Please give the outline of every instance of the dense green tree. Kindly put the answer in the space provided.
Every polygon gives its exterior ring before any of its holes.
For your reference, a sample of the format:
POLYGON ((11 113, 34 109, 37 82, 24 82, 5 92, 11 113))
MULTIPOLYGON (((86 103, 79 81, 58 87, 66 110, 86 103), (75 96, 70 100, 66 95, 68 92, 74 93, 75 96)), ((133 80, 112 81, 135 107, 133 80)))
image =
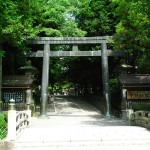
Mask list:
POLYGON ((115 43, 117 48, 122 50, 124 49, 128 54, 128 58, 127 63, 128 63, 134 66, 137 65, 139 69, 137 70, 141 73, 150 73, 150 66, 149 68, 150 60, 150 54, 149 50, 150 46, 150 36, 149 38, 150 32, 149 28, 150 24, 150 2, 147 0, 121 0, 123 1, 118 0, 114 0, 115 4, 116 2, 118 6, 116 9, 116 13, 120 19, 120 21, 117 25, 116 28, 115 43))
POLYGON ((86 0, 85 2, 81 1, 79 5, 79 11, 77 17, 77 19, 79 26, 83 30, 87 31, 87 36, 103 36, 110 35, 114 34, 115 31, 116 19, 114 11, 115 5, 111 0, 86 0))
POLYGON ((30 36, 29 37, 33 35, 33 31, 29 31, 32 30, 32 24, 33 20, 31 16, 29 14, 30 9, 29 8, 29 1, 25 0, 23 1, 17 0, 11 1, 13 0, 9 0, 3 1, 5 0, 0 0, 1 5, 0 6, 1 11, 0 12, 0 24, 1 22, 0 31, 0 42, 1 40, 0 46, 3 51, 5 51, 5 56, 3 59, 3 65, 4 63, 3 70, 4 74, 15 74, 16 71, 20 65, 24 64, 23 58, 22 60, 25 51, 26 51, 27 48, 25 44, 26 36, 30 36), (6 70, 5 68, 10 68, 6 70))
POLYGON ((3 1, 5 0, 0 0, 1 5, 0 8, 1 9, 0 16, 1 27, 0 25, 1 44, 0 42, 1 47, 5 52, 5 53, 4 64, 8 64, 6 62, 10 61, 10 67, 9 65, 10 70, 5 73, 9 74, 8 73, 14 74, 16 73, 15 68, 18 68, 18 66, 23 65, 25 59, 22 59, 24 52, 28 50, 28 46, 27 48, 25 41, 29 38, 32 38, 36 36, 81 36, 85 35, 85 32, 84 32, 77 27, 77 23, 75 23, 74 18, 72 15, 76 10, 75 7, 71 6, 71 1, 67 0, 36 0, 38 1, 30 0, 9 0, 3 1))

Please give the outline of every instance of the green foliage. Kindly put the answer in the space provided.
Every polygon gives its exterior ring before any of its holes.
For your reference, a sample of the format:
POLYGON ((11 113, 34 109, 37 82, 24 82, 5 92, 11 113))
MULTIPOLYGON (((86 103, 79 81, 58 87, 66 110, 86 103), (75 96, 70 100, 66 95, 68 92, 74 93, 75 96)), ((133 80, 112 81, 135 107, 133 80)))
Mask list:
POLYGON ((0 50, 0 57, 3 57, 4 55, 4 51, 2 50, 0 50))
POLYGON ((119 88, 118 83, 118 79, 110 79, 110 91, 112 95, 117 95, 118 93, 118 86, 119 88))
POLYGON ((139 62, 137 63, 139 68, 139 72, 143 73, 148 74, 150 73, 150 53, 147 49, 147 51, 145 51, 143 55, 139 58, 139 62))
POLYGON ((117 111, 121 111, 121 106, 120 108, 121 104, 121 94, 119 85, 118 80, 117 78, 113 78, 115 79, 110 79, 110 87, 111 101, 111 105, 113 110, 117 111))
POLYGON ((74 85, 70 82, 65 83, 62 87, 62 89, 68 89, 74 85))
POLYGON ((133 110, 136 111, 150 111, 150 104, 134 104, 132 107, 133 110))
POLYGON ((6 42, 12 44, 10 45, 18 46, 22 44, 22 42, 24 39, 23 35, 26 35, 25 30, 27 28, 32 24, 30 22, 29 24, 29 19, 26 19, 24 18, 26 10, 22 10, 21 6, 19 5, 19 1, 5 0, 7 1, 1 0, 0 1, 1 5, 0 6, 1 11, 0 14, 0 20, 1 24, 0 29, 1 40, 2 44, 6 42))
POLYGON ((7 131, 7 115, 5 114, 1 114, 0 112, 0 140, 6 137, 7 131))
POLYGON ((119 6, 116 9, 116 13, 118 17, 120 20, 116 27, 116 33, 114 38, 115 40, 115 44, 117 49, 125 50, 129 54, 128 59, 128 63, 134 66, 139 66, 139 68, 138 72, 141 73, 146 73, 150 72, 149 67, 147 67, 147 65, 144 67, 146 69, 143 69, 143 64, 147 64, 149 63, 149 56, 147 58, 147 54, 149 55, 150 41, 150 36, 149 38, 150 32, 149 28, 150 24, 150 14, 149 16, 150 8, 150 2, 147 0, 124 0, 122 1, 116 0, 113 1, 119 6))
POLYGON ((24 65, 26 60, 24 53, 30 49, 27 45, 26 40, 29 38, 33 38, 37 36, 53 37, 72 36, 84 36, 85 32, 78 28, 74 15, 77 13, 77 1, 71 0, 34 0, 9 0, 3 1, 5 0, 0 0, 1 5, 0 6, 1 11, 0 12, 0 23, 1 21, 0 32, 1 42, 0 46, 5 52, 5 57, 3 60, 4 65, 3 68, 11 68, 8 70, 3 69, 5 74, 16 74, 19 67, 24 65))
POLYGON ((86 0, 85 2, 81 1, 79 4, 79 9, 78 13, 77 18, 78 23, 82 30, 84 30, 87 32, 87 36, 96 36, 111 35, 114 33, 115 29, 116 22, 116 18, 114 12, 115 5, 109 0, 90 0, 86 0))
POLYGON ((86 33, 87 32, 83 31, 76 26, 78 25, 74 22, 66 21, 68 22, 65 22, 61 28, 61 33, 62 31, 63 36, 68 36, 77 37, 75 36, 80 37, 81 37, 85 35, 86 33))
MULTIPOLYGON (((118 4, 119 5, 116 10, 117 13, 120 18, 121 16, 121 19, 116 29, 117 33, 118 34, 123 37, 124 40, 121 42, 125 42, 123 43, 126 44, 126 48, 127 48, 132 51, 133 50, 141 48, 147 45, 150 39, 148 37, 149 33, 149 29, 148 28, 150 24, 148 10, 149 8, 147 4, 141 0, 140 2, 140 0, 136 2, 134 0, 130 0, 130 2, 129 2, 126 0, 123 1, 119 1, 118 4), (136 43, 135 45, 133 44, 136 43), (128 46, 127 44, 128 42, 128 46), (125 41, 126 40, 128 41, 125 41), (132 43, 133 42, 135 43, 132 43)), ((143 50, 145 49, 140 49, 143 50)))

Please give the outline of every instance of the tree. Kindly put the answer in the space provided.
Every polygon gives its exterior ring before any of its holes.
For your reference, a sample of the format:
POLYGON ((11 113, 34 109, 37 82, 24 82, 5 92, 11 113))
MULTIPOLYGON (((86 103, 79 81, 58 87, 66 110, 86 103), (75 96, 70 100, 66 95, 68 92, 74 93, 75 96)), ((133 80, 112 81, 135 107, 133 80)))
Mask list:
POLYGON ((87 31, 87 36, 103 36, 110 35, 112 36, 114 34, 115 30, 116 21, 117 19, 114 12, 115 6, 115 4, 110 0, 86 0, 85 2, 81 1, 79 5, 79 12, 76 18, 78 22, 79 26, 83 30, 87 31))
POLYGON ((16 73, 15 68, 23 64, 25 58, 23 58, 24 53, 30 49, 25 42, 28 38, 32 38, 38 36, 59 36, 57 37, 64 36, 84 36, 85 32, 81 30, 77 27, 77 23, 74 21, 74 17, 71 15, 75 12, 75 7, 71 6, 71 2, 68 0, 36 0, 38 1, 30 0, 9 0, 3 1, 5 0, 0 0, 1 4, 0 9, 1 9, 0 16, 1 21, 0 19, 1 24, 0 28, 1 42, 0 44, 2 48, 6 53, 5 54, 4 62, 8 62, 8 57, 9 55, 9 61, 11 62, 9 68, 13 71, 8 72, 14 74, 16 73), (21 59, 15 59, 17 58, 15 57, 19 58, 21 59))
POLYGON ((122 1, 116 0, 113 1, 119 6, 116 9, 116 13, 118 17, 120 20, 116 27, 115 42, 117 48, 120 49, 124 49, 127 53, 128 54, 127 63, 134 66, 138 66, 138 72, 141 73, 149 73, 150 71, 149 65, 150 61, 150 54, 149 50, 150 46, 150 37, 149 39, 150 32, 149 28, 150 24, 150 13, 149 15, 150 9, 150 2, 147 0, 124 0, 122 1))
POLYGON ((5 62, 2 64, 7 65, 7 67, 5 66, 2 68, 10 68, 7 70, 3 70, 10 74, 15 74, 17 69, 20 65, 24 64, 23 57, 24 53, 27 49, 27 47, 25 43, 26 37, 27 36, 33 36, 33 35, 35 31, 31 30, 32 28, 33 19, 32 19, 31 15, 29 15, 30 10, 29 7, 29 1, 25 0, 24 1, 16 0, 15 1, 9 0, 3 1, 5 0, 0 0, 1 5, 0 6, 1 11, 0 14, 0 24, 1 22, 0 31, 0 38, 1 36, 0 42, 1 40, 0 46, 3 51, 5 51, 5 56, 3 60, 5 62))

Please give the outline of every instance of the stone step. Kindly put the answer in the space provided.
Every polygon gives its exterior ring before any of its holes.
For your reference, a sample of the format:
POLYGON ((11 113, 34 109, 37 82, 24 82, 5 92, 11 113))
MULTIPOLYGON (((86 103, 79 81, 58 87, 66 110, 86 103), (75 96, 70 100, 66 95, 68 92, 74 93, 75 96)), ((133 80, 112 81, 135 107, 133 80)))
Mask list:
POLYGON ((100 146, 96 147, 98 146, 90 147, 56 147, 40 148, 25 148, 13 149, 16 150, 149 150, 150 148, 149 146, 139 146, 131 145, 129 146, 112 146, 114 147, 110 146, 104 146, 98 147, 100 146))
POLYGON ((132 146, 132 150, 136 147, 138 147, 134 150, 143 150, 143 146, 145 150, 149 150, 150 148, 150 135, 148 131, 146 129, 138 127, 127 127, 117 126, 115 127, 79 127, 71 128, 65 127, 67 128, 35 128, 24 130, 21 137, 15 142, 15 148, 14 150, 48 150, 48 149, 53 150, 75 150, 73 149, 80 150, 111 150, 112 147, 119 150, 125 150, 123 149, 129 150, 132 146))
POLYGON ((46 142, 36 143, 16 143, 15 145, 15 149, 13 150, 49 150, 47 149, 54 150, 99 150, 113 150, 111 149, 120 150, 131 150, 129 149, 136 150, 149 150, 150 148, 150 141, 146 140, 134 141, 127 141, 119 140, 117 141, 87 141, 65 142, 52 142, 44 143, 46 142))
POLYGON ((91 140, 97 141, 101 140, 104 141, 108 140, 107 141, 127 140, 133 141, 136 140, 136 141, 143 140, 150 140, 150 134, 146 129, 138 127, 124 127, 120 126, 110 127, 93 127, 89 126, 89 127, 70 127, 59 128, 55 127, 51 128, 34 128, 24 129, 24 130, 18 138, 16 142, 20 143, 25 142, 25 143, 39 142, 43 141, 46 142, 55 142, 60 141, 64 142, 75 141, 93 141, 91 140))

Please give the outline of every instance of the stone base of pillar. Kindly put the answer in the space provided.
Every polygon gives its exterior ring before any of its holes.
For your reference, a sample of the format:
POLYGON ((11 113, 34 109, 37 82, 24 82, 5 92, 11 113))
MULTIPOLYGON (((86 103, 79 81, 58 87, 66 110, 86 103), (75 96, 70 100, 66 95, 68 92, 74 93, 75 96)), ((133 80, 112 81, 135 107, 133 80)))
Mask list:
POLYGON ((37 117, 40 119, 49 119, 49 116, 45 115, 41 115, 37 117))
POLYGON ((127 110, 121 110, 121 113, 122 119, 127 120, 128 120, 128 114, 127 110))
POLYGON ((130 117, 133 112, 133 110, 132 109, 128 109, 126 110, 122 110, 122 119, 129 120, 130 120, 130 117))

